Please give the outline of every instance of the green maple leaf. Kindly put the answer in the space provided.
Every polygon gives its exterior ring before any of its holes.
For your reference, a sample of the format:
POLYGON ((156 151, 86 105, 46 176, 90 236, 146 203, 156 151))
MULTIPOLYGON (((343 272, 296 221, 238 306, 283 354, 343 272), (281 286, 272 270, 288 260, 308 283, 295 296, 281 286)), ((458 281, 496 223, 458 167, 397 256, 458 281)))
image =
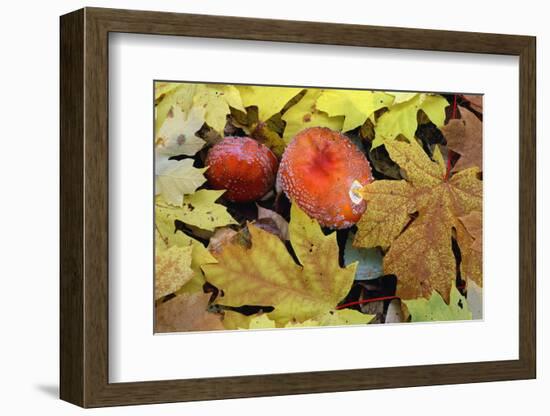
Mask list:
POLYGON ((454 284, 451 289, 449 305, 445 302, 439 293, 434 291, 429 299, 423 298, 403 301, 407 307, 411 315, 412 322, 441 321, 472 320, 472 314, 469 308, 467 300, 458 291, 454 284))

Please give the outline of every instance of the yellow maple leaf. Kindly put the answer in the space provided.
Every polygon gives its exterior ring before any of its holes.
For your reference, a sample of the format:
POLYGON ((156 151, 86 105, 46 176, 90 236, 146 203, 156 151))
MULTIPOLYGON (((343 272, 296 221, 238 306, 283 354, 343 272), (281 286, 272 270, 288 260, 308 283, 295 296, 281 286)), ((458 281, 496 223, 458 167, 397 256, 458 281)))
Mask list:
POLYGON ((155 143, 155 149, 156 153, 168 156, 185 155, 193 156, 207 143, 195 134, 201 128, 204 123, 204 109, 197 107, 184 112, 181 108, 176 106, 172 108, 169 114, 165 119, 156 136, 155 143))
POLYGON ((409 93, 405 94, 397 95, 397 100, 377 121, 375 128, 375 137, 372 144, 373 148, 393 140, 398 136, 402 135, 412 142, 418 125, 417 117, 419 110, 422 110, 437 127, 441 127, 445 120, 445 108, 449 105, 446 99, 441 96, 422 93, 412 95, 409 93))
POLYGON ((193 106, 199 108, 204 108, 205 112, 205 119, 207 124, 223 137, 228 114, 230 114, 230 106, 238 110, 245 111, 244 109, 239 91, 235 86, 231 85, 207 84, 198 84, 196 91, 193 97, 193 106))
POLYGON ((156 106, 155 107, 155 138, 157 138, 159 131, 174 108, 177 108, 184 113, 187 113, 191 108, 193 104, 193 97, 197 89, 197 84, 185 83, 169 83, 157 82, 155 85, 156 106))
POLYGON ((282 117, 286 124, 283 135, 284 142, 289 143, 297 133, 304 129, 311 127, 327 127, 333 130, 341 131, 345 117, 340 116, 332 117, 316 108, 316 102, 324 90, 318 89, 309 89, 303 97, 294 105, 285 112, 282 117))
POLYGON ((169 247, 191 248, 191 262, 190 266, 193 272, 193 275, 184 286, 177 291, 177 293, 189 293, 202 292, 202 288, 205 281, 201 266, 210 263, 214 263, 217 261, 204 246, 202 243, 177 230, 174 217, 171 213, 160 210, 155 207, 155 218, 156 240, 155 252, 160 249, 161 251, 164 247, 171 248, 169 247))
POLYGON ((208 168, 195 168, 193 159, 176 160, 172 160, 167 157, 157 156, 155 166, 155 189, 156 195, 161 195, 165 201, 172 205, 181 206, 184 195, 194 193, 198 187, 207 182, 204 173, 208 168))
POLYGON ((167 295, 175 292, 189 281, 193 276, 193 271, 191 268, 192 250, 192 246, 183 247, 173 246, 169 248, 165 247, 161 239, 157 239, 155 258, 155 299, 159 299, 167 295))
POLYGON ((259 86, 237 86, 242 98, 242 103, 244 107, 255 106, 258 108, 258 117, 260 121, 266 121, 272 117, 272 116, 281 111, 290 100, 303 90, 303 88, 283 87, 259 86))
POLYGON ((157 196, 156 207, 156 213, 164 216, 199 228, 203 230, 214 231, 215 228, 237 223, 227 211, 226 207, 220 204, 214 203, 226 191, 222 190, 210 190, 202 189, 192 194, 184 196, 181 206, 172 206, 168 204, 161 198, 157 196))
POLYGON ((323 326, 361 325, 365 325, 372 321, 375 317, 375 315, 365 314, 356 310, 348 309, 343 309, 339 310, 333 310, 327 311, 309 320, 302 322, 290 322, 285 325, 285 327, 300 327, 323 326))
POLYGON ((329 116, 345 116, 342 132, 346 132, 364 124, 367 119, 372 116, 375 111, 381 108, 389 106, 394 100, 393 96, 380 91, 357 90, 342 90, 328 89, 322 91, 317 101, 317 108, 322 111, 326 112, 329 116))
POLYGON ((384 258, 384 273, 395 274, 398 279, 397 295, 404 299, 429 298, 433 290, 437 290, 446 301, 448 301, 452 282, 456 277, 456 261, 452 248, 453 228, 459 233, 458 243, 461 249, 464 264, 468 264, 472 253, 468 248, 472 245, 471 236, 467 247, 463 247, 465 238, 460 232, 460 227, 464 228, 459 219, 473 211, 482 211, 482 182, 478 177, 479 169, 473 168, 461 171, 447 178, 443 158, 438 150, 434 155, 434 163, 416 142, 409 143, 397 140, 384 143, 391 158, 400 166, 407 176, 407 181, 377 181, 366 186, 362 192, 368 203, 364 220, 358 223, 359 230, 354 245, 362 247, 383 246, 391 246, 384 258), (418 217, 403 231, 406 224, 412 219, 408 215, 413 212, 418 212, 418 217), (382 233, 384 229, 390 230, 387 234, 382 233), (369 213, 371 205, 373 210, 369 213))
POLYGON ((305 321, 333 309, 348 293, 354 278, 357 262, 342 269, 339 265, 339 251, 335 233, 325 236, 318 224, 293 204, 291 210, 291 220, 289 225, 290 241, 300 264, 295 262, 280 239, 276 236, 253 225, 249 225, 251 244, 250 248, 237 244, 228 244, 217 257, 218 263, 202 266, 207 280, 223 291, 223 297, 219 298, 219 303, 228 306, 256 305, 261 306, 273 306, 274 310, 268 314, 270 318, 281 324, 305 321))
POLYGON ((237 88, 232 85, 208 84, 182 83, 156 83, 155 87, 157 98, 157 104, 155 110, 156 119, 155 126, 156 137, 172 111, 177 110, 187 114, 192 111, 202 111, 203 116, 201 126, 205 122, 223 137, 223 133, 227 116, 230 112, 230 107, 234 108, 241 111, 245 111, 242 102, 240 94, 237 88))
POLYGON ((157 81, 154 83, 155 97, 155 102, 158 103, 164 99, 166 95, 171 93, 174 90, 181 84, 172 82, 157 81))
POLYGON ((263 313, 247 316, 234 311, 225 311, 223 320, 223 324, 226 329, 264 329, 281 327, 290 328, 329 326, 356 325, 365 325, 372 321, 375 315, 364 314, 358 311, 350 309, 345 309, 341 310, 333 310, 327 311, 313 318, 308 319, 302 322, 288 322, 283 325, 277 325, 277 322, 270 318, 268 314, 263 313))
POLYGON ((393 104, 397 104, 405 102, 410 100, 418 95, 418 93, 412 92, 390 92, 388 93, 395 97, 394 98, 393 104))

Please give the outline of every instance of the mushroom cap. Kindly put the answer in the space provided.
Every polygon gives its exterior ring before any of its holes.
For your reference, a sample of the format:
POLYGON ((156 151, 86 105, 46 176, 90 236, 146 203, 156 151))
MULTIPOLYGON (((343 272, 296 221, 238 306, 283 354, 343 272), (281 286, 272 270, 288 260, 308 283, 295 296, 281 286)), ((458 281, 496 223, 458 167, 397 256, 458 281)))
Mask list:
POLYGON ((277 180, 289 199, 295 203, 311 217, 317 220, 321 225, 335 229, 348 228, 357 222, 366 209, 366 201, 356 195, 353 191, 366 185, 372 181, 372 177, 370 165, 364 154, 347 137, 340 133, 327 128, 313 127, 300 131, 287 147, 282 157, 277 180))
POLYGON ((204 173, 213 189, 225 189, 228 191, 223 195, 229 200, 235 202, 247 202, 254 201, 265 195, 274 184, 278 163, 277 158, 269 148, 253 139, 246 137, 225 137, 222 141, 212 147, 208 152, 205 163, 210 168, 204 173))

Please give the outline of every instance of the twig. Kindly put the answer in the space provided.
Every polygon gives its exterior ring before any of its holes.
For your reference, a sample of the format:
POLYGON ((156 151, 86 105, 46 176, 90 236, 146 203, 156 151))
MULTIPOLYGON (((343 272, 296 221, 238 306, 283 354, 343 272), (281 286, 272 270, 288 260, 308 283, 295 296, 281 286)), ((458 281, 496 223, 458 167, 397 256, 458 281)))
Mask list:
POLYGON ((361 300, 347 303, 340 305, 336 307, 337 310, 345 308, 352 306, 368 303, 378 301, 390 300, 394 299, 398 299, 398 297, 396 296, 383 296, 385 297, 380 297, 361 300))

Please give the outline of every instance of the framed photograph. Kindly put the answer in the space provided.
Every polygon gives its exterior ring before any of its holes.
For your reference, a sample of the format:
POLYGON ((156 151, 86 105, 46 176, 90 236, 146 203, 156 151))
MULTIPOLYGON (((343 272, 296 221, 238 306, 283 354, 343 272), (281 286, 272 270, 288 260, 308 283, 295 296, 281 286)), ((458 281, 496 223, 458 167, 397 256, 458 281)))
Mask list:
POLYGON ((83 407, 93 407, 536 378, 535 205, 535 37, 91 8, 85 8, 61 17, 61 383, 60 398, 83 407))

